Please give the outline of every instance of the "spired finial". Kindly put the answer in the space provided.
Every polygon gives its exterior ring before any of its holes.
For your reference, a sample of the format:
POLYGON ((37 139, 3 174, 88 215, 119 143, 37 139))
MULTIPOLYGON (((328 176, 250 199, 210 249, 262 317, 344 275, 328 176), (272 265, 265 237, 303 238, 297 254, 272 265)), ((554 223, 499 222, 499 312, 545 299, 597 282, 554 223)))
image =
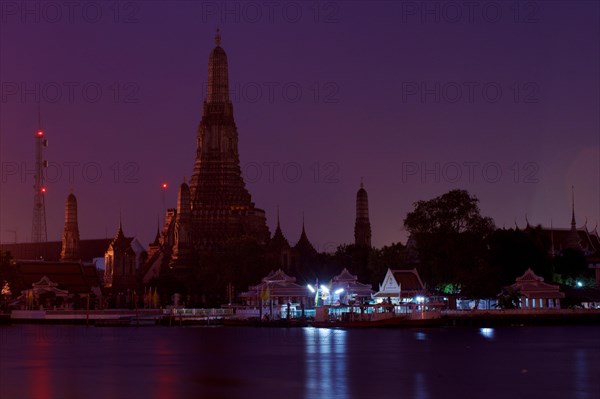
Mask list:
POLYGON ((220 28, 218 26, 217 28, 215 38, 215 42, 216 46, 220 46, 221 40, 220 28))
POLYGON ((574 226, 576 223, 575 219, 574 202, 574 185, 572 185, 572 219, 571 224, 574 226))
POLYGON ((360 187, 361 189, 364 188, 363 183, 363 177, 361 177, 360 187))
POLYGON ((277 206, 277 227, 280 227, 280 219, 279 210, 279 206, 277 206))

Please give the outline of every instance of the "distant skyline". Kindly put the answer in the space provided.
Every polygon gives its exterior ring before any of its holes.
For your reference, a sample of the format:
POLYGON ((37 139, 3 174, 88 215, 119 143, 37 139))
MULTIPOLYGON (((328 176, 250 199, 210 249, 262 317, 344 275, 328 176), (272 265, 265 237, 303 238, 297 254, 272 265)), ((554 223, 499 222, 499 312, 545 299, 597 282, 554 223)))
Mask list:
POLYGON ((34 135, 41 103, 42 127, 50 143, 44 158, 49 161, 46 203, 48 240, 61 240, 66 197, 72 190, 78 200, 81 239, 112 237, 116 233, 121 211, 124 232, 146 244, 154 238, 158 218, 163 222, 165 208, 175 207, 179 183, 192 175, 198 125, 206 89, 208 56, 214 45, 215 31, 218 25, 228 57, 231 94, 238 131, 242 170, 254 203, 266 211, 270 233, 274 233, 279 206, 282 230, 292 245, 300 238, 303 212, 308 236, 317 250, 334 250, 337 245, 353 242, 356 194, 362 177, 368 193, 373 245, 379 247, 407 239, 402 222, 414 202, 432 198, 459 187, 479 197, 482 214, 492 217, 498 227, 525 226, 526 215, 531 224, 568 228, 571 218, 571 186, 575 186, 576 225, 593 228, 600 220, 600 4, 586 1, 486 2, 477 7, 469 2, 438 3, 414 1, 382 2, 282 2, 278 7, 256 2, 90 2, 72 9, 67 3, 30 2, 32 8, 24 10, 21 2, 0 3, 0 242, 7 243, 30 240, 33 198, 34 135))

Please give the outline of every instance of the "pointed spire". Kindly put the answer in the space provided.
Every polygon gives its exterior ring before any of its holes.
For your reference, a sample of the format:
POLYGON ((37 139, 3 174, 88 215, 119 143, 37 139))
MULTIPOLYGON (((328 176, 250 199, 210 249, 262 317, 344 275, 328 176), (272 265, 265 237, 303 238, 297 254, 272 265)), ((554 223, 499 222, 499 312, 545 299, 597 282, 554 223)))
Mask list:
POLYGON ((218 26, 216 30, 215 40, 215 44, 216 46, 220 46, 221 42, 221 38, 220 29, 218 26))
POLYGON ((277 228, 280 228, 280 221, 279 206, 277 206, 277 228))
POLYGON ((572 219, 571 224, 572 228, 575 228, 576 223, 575 218, 575 210, 574 212, 575 207, 574 202, 575 204, 574 195, 574 186, 572 186, 572 219))
POLYGON ((361 177, 360 189, 357 191, 356 198, 356 213, 354 233, 355 241, 355 245, 363 247, 371 247, 371 228, 369 216, 368 197, 367 191, 364 189, 363 178, 361 177))
POLYGON ((526 212, 525 216, 526 224, 526 228, 530 228, 530 224, 528 220, 528 216, 526 212))
POLYGON ((575 214, 574 186, 572 186, 572 216, 571 227, 568 238, 567 243, 567 247, 573 249, 581 250, 581 244, 576 225, 575 214))
POLYGON ((554 257, 555 255, 554 237, 553 228, 553 220, 551 219, 550 233, 551 237, 551 256, 554 257))

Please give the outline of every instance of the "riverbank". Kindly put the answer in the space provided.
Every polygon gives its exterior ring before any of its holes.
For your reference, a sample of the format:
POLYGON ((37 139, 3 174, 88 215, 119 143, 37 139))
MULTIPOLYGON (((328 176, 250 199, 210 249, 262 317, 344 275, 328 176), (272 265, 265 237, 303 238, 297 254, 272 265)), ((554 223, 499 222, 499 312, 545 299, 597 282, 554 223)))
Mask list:
POLYGON ((381 325, 365 323, 355 325, 317 322, 304 319, 261 321, 257 319, 248 320, 236 318, 227 309, 187 309, 176 312, 157 309, 137 310, 54 310, 14 311, 9 315, 1 315, 0 324, 73 324, 103 326, 151 326, 155 325, 170 326, 211 325, 266 327, 282 327, 286 328, 310 326, 332 328, 338 327, 343 328, 359 327, 363 328, 386 327, 442 327, 465 326, 481 327, 524 326, 600 325, 600 310, 575 309, 497 310, 442 311, 440 318, 428 320, 410 320, 394 325, 381 325))

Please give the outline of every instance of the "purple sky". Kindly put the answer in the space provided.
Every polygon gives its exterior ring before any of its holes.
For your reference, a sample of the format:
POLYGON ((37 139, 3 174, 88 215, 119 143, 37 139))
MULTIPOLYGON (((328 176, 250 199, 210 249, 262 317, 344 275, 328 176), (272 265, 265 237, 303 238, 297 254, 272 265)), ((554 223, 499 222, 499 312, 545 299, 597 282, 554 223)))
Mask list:
POLYGON ((591 1, 485 2, 471 9, 470 2, 284 2, 270 9, 264 2, 118 2, 87 2, 70 10, 67 2, 4 2, 0 3, 0 153, 2 168, 0 192, 0 240, 19 242, 30 239, 33 191, 34 131, 37 127, 37 99, 41 100, 42 124, 50 143, 45 157, 50 163, 46 208, 49 240, 58 240, 63 229, 65 199, 72 188, 78 198, 81 238, 98 238, 115 235, 121 209, 125 233, 148 243, 155 234, 158 214, 163 219, 162 181, 171 183, 165 194, 166 207, 175 207, 177 185, 191 175, 195 153, 195 140, 207 78, 207 65, 217 25, 222 29, 222 46, 228 54, 230 84, 239 136, 242 169, 255 204, 265 210, 272 233, 279 204, 283 231, 292 244, 299 238, 303 211, 309 237, 320 251, 353 241, 355 197, 362 176, 369 195, 374 246, 407 239, 401 223, 416 200, 429 199, 454 188, 463 188, 480 198, 482 213, 491 216, 499 227, 525 224, 525 214, 531 223, 567 227, 570 221, 570 186, 575 185, 577 223, 592 228, 600 218, 599 101, 599 4, 591 1))

